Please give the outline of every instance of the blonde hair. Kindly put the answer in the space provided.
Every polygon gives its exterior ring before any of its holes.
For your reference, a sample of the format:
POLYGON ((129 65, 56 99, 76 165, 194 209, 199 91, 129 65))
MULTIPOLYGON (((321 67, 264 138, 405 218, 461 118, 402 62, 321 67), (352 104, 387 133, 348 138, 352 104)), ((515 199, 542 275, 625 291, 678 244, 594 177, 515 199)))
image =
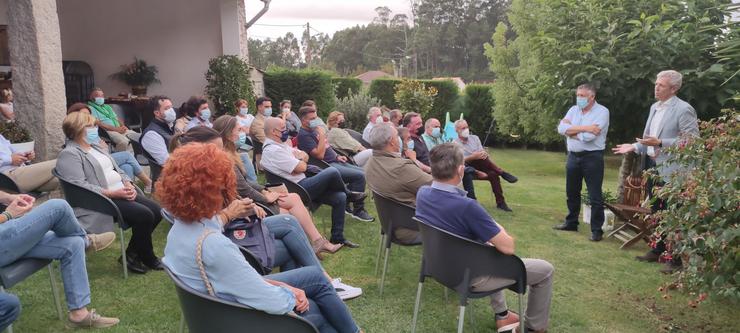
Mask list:
POLYGON ((73 140, 79 136, 80 134, 84 132, 86 127, 95 125, 96 120, 93 116, 87 113, 81 112, 74 112, 67 115, 64 120, 62 125, 63 133, 68 139, 73 140))
POLYGON ((4 103, 8 103, 11 96, 12 98, 13 94, 13 93, 11 89, 5 88, 7 89, 2 89, 2 91, 0 91, 0 102, 4 103))
POLYGON ((332 111, 329 115, 327 119, 327 124, 329 127, 333 127, 337 126, 337 123, 340 116, 344 116, 344 113, 337 111, 332 111))

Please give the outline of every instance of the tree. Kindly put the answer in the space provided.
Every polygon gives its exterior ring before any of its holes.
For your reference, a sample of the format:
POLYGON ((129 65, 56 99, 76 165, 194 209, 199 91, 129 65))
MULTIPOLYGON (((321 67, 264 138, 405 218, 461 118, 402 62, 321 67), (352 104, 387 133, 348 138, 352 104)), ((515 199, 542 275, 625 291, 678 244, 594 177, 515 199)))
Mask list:
POLYGON ((508 16, 510 27, 517 36, 512 38, 509 25, 499 24, 485 53, 497 78, 494 84, 494 93, 497 106, 494 115, 500 130, 506 133, 523 134, 525 140, 532 142, 550 143, 562 141, 555 131, 556 124, 574 102, 573 90, 579 83, 590 82, 597 84, 597 100, 610 109, 611 117, 609 141, 629 141, 641 134, 650 105, 654 102, 653 81, 659 71, 672 68, 684 73, 684 86, 678 95, 693 105, 701 118, 707 119, 717 115, 721 106, 731 103, 730 97, 738 90, 737 82, 726 86, 720 86, 733 73, 728 64, 718 63, 713 54, 717 41, 725 38, 730 32, 713 26, 725 22, 730 12, 716 6, 729 0, 660 1, 620 0, 513 0, 508 16))

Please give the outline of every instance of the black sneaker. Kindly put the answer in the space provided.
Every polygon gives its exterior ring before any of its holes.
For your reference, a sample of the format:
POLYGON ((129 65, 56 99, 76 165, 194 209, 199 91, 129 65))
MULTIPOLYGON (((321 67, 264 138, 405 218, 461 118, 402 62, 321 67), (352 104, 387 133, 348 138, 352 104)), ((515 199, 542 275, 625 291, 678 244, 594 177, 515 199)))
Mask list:
POLYGON ((593 232, 589 239, 590 241, 594 242, 598 242, 602 240, 603 238, 603 234, 598 232, 593 232))
MULTIPOLYGON (((127 254, 126 260, 127 270, 139 274, 144 274, 148 272, 148 268, 139 260, 137 256, 127 254)), ((121 263, 123 258, 119 256, 118 258, 118 262, 121 263)))
POLYGON ((368 195, 364 192, 356 192, 351 191, 347 192, 347 201, 350 202, 358 202, 364 200, 367 196, 368 195))
POLYGON ((142 262, 146 267, 152 270, 156 270, 159 271, 164 270, 164 267, 160 259, 155 256, 151 261, 142 262))
POLYGON ((501 175, 501 177, 505 180, 510 183, 516 183, 518 180, 519 179, 515 176, 507 172, 503 172, 501 175))
POLYGON ((368 222, 372 222, 376 219, 368 213, 365 209, 358 209, 360 210, 356 210, 351 214, 353 218, 354 218, 361 221, 368 222))
POLYGON ((498 204, 497 207, 499 209, 508 212, 512 212, 514 211, 510 208, 508 206, 506 203, 501 203, 503 204, 498 204))
POLYGON ((329 241, 333 244, 343 244, 345 248, 346 247, 351 248, 356 248, 360 247, 360 245, 351 241, 344 239, 346 240, 339 241, 335 241, 333 240, 329 241))

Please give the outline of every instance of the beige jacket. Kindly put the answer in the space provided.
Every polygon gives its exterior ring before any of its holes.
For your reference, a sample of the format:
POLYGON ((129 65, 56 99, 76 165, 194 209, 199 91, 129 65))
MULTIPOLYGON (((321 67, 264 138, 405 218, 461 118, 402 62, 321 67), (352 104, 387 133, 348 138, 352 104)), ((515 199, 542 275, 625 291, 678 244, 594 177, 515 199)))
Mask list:
POLYGON ((343 129, 334 127, 329 130, 327 139, 329 143, 332 147, 356 153, 362 150, 363 147, 360 143, 350 136, 348 132, 343 129))
POLYGON ((365 166, 365 174, 367 182, 370 188, 382 195, 395 200, 401 202, 415 206, 416 194, 420 186, 432 184, 432 176, 424 172, 412 161, 391 153, 375 150, 365 166))

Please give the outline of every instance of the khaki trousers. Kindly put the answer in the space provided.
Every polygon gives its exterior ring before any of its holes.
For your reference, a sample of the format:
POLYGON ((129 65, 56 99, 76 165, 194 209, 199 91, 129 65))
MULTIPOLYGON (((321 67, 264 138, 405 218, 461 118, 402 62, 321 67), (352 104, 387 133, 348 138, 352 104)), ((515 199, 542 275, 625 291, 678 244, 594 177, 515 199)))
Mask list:
MULTIPOLYGON (((535 330, 544 330, 548 327, 550 305, 552 296, 552 277, 554 272, 554 268, 549 262, 539 259, 532 259, 522 258, 527 274, 527 283, 529 287, 529 292, 525 317, 525 321, 528 328, 535 330)), ((513 280, 489 277, 484 277, 472 282, 473 291, 480 292, 494 290, 513 283, 513 280)), ((503 291, 499 291, 491 295, 491 303, 494 313, 501 313, 508 309, 503 291)))
POLYGON ((59 181, 51 174, 56 165, 56 159, 28 165, 24 165, 5 173, 18 185, 21 192, 25 193, 33 191, 42 192, 48 192, 59 188, 59 181))
POLYGON ((126 151, 128 147, 130 140, 134 140, 138 141, 140 134, 132 130, 128 130, 125 134, 123 134, 113 131, 106 131, 109 136, 113 142, 114 148, 116 152, 126 151))

